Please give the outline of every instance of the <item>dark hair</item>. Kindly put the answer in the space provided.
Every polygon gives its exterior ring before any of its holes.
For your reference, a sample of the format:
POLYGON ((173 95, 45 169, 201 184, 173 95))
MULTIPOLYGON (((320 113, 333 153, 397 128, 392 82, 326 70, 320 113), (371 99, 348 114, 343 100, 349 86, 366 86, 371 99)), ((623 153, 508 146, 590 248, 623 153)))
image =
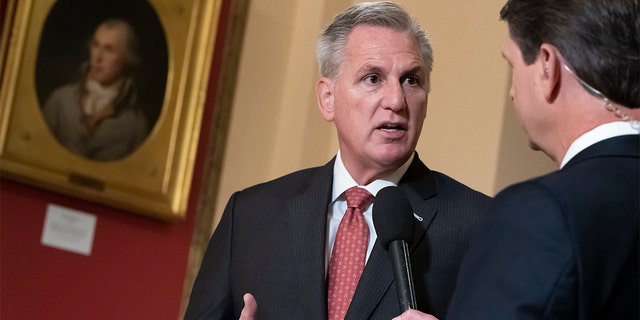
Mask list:
POLYGON ((508 23, 510 35, 521 50, 524 63, 529 64, 534 62, 543 43, 547 43, 555 46, 579 78, 598 90, 612 101, 631 108, 640 108, 640 0, 508 0, 500 13, 500 18, 508 23))
POLYGON ((433 61, 433 52, 428 38, 416 20, 411 17, 403 8, 396 4, 388 1, 381 1, 377 2, 366 2, 355 4, 336 16, 320 36, 317 43, 316 54, 321 75, 332 79, 338 73, 348 38, 353 29, 360 25, 380 26, 410 33, 418 43, 426 68, 427 87, 433 61))

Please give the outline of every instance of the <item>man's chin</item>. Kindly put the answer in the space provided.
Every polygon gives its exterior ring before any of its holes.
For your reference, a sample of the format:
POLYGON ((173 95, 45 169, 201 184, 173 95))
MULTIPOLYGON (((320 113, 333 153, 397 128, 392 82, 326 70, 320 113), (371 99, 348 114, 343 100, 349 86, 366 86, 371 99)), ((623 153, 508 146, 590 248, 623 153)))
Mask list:
POLYGON ((377 156, 379 162, 391 166, 399 166, 403 164, 411 155, 413 151, 405 148, 396 148, 380 147, 384 150, 378 150, 380 151, 377 156))
POLYGON ((529 141, 529 146, 532 150, 536 151, 540 151, 542 150, 535 142, 531 141, 529 141))

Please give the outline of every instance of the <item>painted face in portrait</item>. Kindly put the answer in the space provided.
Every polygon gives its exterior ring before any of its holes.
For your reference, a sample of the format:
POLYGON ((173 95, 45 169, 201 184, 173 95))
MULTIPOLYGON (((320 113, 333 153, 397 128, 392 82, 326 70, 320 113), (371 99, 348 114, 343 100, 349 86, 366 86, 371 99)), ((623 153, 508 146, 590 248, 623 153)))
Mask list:
POLYGON ((124 72, 126 51, 126 31, 120 26, 108 27, 103 25, 98 28, 95 33, 90 45, 90 66, 89 77, 94 80, 105 86, 112 84, 121 78, 124 72))
POLYGON ((417 41, 406 32, 402 32, 387 28, 363 25, 355 28, 349 36, 338 74, 335 79, 322 78, 318 84, 318 95, 321 112, 326 120, 335 122, 342 158, 346 166, 358 166, 361 171, 374 171, 394 170, 408 159, 415 149, 426 116, 428 92, 425 65, 417 41))

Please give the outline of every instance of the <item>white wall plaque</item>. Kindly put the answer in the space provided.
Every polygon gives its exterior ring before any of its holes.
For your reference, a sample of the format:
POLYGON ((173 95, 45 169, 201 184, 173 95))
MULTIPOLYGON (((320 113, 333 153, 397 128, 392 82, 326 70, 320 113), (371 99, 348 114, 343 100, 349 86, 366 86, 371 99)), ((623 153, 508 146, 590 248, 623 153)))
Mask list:
POLYGON ((44 245, 85 255, 90 255, 91 253, 97 219, 95 215, 71 209, 56 205, 48 204, 41 242, 44 245))

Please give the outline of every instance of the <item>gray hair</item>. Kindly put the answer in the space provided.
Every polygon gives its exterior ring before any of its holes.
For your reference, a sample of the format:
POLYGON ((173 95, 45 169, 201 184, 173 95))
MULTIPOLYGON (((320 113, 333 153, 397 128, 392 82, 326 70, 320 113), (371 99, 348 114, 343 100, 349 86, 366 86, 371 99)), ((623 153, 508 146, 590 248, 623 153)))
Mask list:
POLYGON ((358 25, 365 25, 389 28, 399 31, 406 31, 412 35, 418 43, 420 48, 422 57, 426 66, 426 80, 430 78, 433 62, 433 52, 429 39, 416 20, 411 17, 403 8, 393 2, 385 1, 365 2, 356 4, 334 17, 333 21, 325 29, 317 41, 316 56, 320 72, 323 77, 335 78, 338 74, 344 52, 349 35, 358 25))
POLYGON ((140 62, 139 49, 139 41, 136 32, 130 24, 124 20, 117 18, 110 18, 99 24, 100 25, 96 28, 96 32, 99 28, 103 27, 107 29, 112 29, 121 28, 122 31, 124 31, 125 39, 125 64, 129 70, 138 66, 140 62))

